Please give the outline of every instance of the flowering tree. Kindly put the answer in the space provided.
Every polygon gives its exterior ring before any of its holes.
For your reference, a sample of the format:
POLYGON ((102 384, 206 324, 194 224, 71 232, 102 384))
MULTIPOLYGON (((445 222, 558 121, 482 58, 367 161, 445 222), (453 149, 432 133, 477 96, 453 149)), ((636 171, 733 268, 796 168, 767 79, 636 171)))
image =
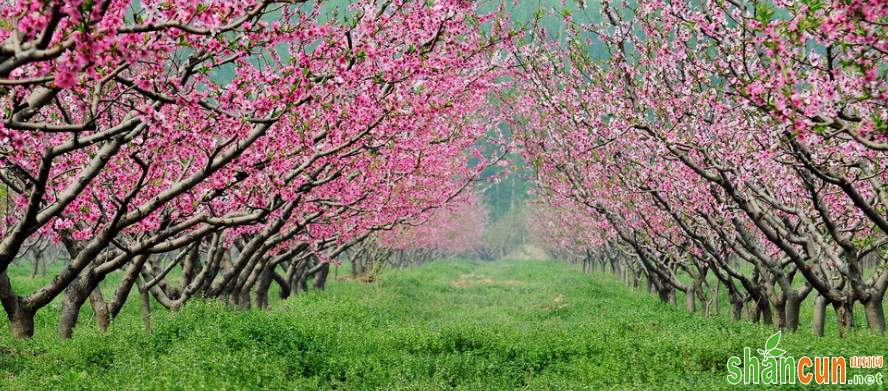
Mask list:
POLYGON ((463 189, 479 169, 468 165, 466 151, 489 127, 476 114, 505 68, 497 53, 511 41, 501 16, 478 14, 462 0, 431 3, 360 1, 323 23, 317 6, 300 1, 224 2, 100 2, 22 0, 2 10, 0 64, 4 115, 0 138, 0 175, 15 203, 14 213, 5 214, 0 249, 0 298, 16 336, 32 336, 34 313, 64 292, 59 332, 69 337, 81 306, 89 298, 100 320, 115 316, 135 283, 173 309, 195 295, 238 297, 281 264, 356 241, 373 229, 397 223, 423 210, 438 207, 463 189), (53 281, 31 294, 17 294, 5 271, 29 237, 44 234, 64 243, 73 260, 53 281), (173 252, 183 268, 182 286, 171 287, 155 264, 156 255, 173 252), (111 271, 127 270, 114 296, 106 304, 96 287, 111 271), (238 246, 237 257, 229 259, 231 246, 238 246))
POLYGON ((471 253, 479 247, 486 228, 488 212, 480 196, 472 194, 459 200, 451 207, 437 210, 425 219, 419 219, 391 230, 380 232, 377 236, 375 245, 386 251, 386 261, 399 268, 419 265, 442 258, 448 258, 471 253))
POLYGON ((572 204, 598 222, 597 227, 629 247, 661 294, 671 288, 704 296, 700 286, 709 270, 727 287, 733 304, 749 299, 766 304, 766 322, 772 310, 776 327, 797 328, 799 304, 813 291, 817 296, 815 331, 822 335, 822 309, 830 303, 839 315, 840 331, 853 324, 853 303, 862 303, 871 331, 885 333, 883 299, 888 281, 881 257, 886 241, 882 224, 885 206, 883 158, 885 75, 878 72, 885 60, 883 25, 888 9, 879 2, 809 1, 751 5, 743 2, 640 1, 634 8, 605 1, 588 21, 574 22, 575 15, 564 13, 568 34, 560 43, 534 31, 537 44, 517 52, 524 71, 520 91, 509 100, 526 158, 540 170, 538 181, 545 197, 557 204, 572 204), (743 274, 733 263, 740 258, 752 265, 752 275, 743 274), (593 45, 606 48, 604 57, 594 59, 587 49, 593 45), (679 270, 693 279, 693 287, 674 278, 679 270), (805 286, 792 285, 796 276, 804 278, 805 286))

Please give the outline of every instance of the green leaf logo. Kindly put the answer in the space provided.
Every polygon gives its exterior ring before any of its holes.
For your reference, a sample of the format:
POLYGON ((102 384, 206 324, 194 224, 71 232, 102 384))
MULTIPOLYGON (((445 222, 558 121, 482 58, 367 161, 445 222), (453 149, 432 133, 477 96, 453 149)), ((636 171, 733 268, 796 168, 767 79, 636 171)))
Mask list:
POLYGON ((781 333, 779 330, 778 332, 770 337, 767 341, 764 350, 758 348, 757 350, 763 357, 763 359, 773 358, 779 357, 786 353, 786 351, 781 349, 777 348, 780 339, 781 333))
POLYGON ((778 332, 770 337, 766 343, 766 351, 769 351, 773 349, 778 345, 780 338, 781 333, 779 330, 778 332))

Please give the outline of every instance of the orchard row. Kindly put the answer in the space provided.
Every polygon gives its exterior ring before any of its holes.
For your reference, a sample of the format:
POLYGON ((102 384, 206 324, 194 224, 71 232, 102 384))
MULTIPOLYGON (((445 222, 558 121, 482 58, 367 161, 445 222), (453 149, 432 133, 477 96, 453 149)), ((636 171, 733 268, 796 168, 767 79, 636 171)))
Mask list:
POLYGON ((870 331, 885 334, 884 298, 888 282, 885 260, 888 247, 888 105, 888 30, 888 4, 878 0, 816 0, 755 2, 739 0, 688 1, 678 0, 639 0, 634 6, 606 0, 592 8, 563 13, 566 35, 554 39, 536 31, 533 44, 518 49, 520 67, 515 95, 506 97, 526 160, 536 167, 539 193, 535 230, 553 253, 578 261, 615 260, 640 280, 644 275, 663 301, 673 301, 675 290, 686 292, 688 310, 695 311, 694 297, 710 303, 712 275, 727 291, 736 320, 748 304, 756 317, 793 331, 799 327, 799 308, 804 300, 815 300, 814 331, 822 336, 824 313, 830 306, 837 312, 840 334, 853 325, 854 304, 862 305, 870 331))
POLYGON ((310 275, 321 285, 333 258, 378 232, 393 231, 373 240, 398 242, 400 230, 449 213, 467 201, 481 170, 499 160, 501 149, 477 147, 496 127, 486 114, 488 95, 501 87, 500 78, 510 70, 508 53, 514 36, 502 11, 482 15, 468 1, 359 1, 338 8, 297 0, 226 1, 16 0, 0 8, 0 106, 4 110, 0 130, 0 176, 3 200, 0 240, 0 300, 16 337, 33 336, 35 314, 61 296, 60 336, 70 338, 82 306, 89 301, 103 330, 118 315, 133 289, 175 311, 193 297, 219 298, 237 306, 267 306, 270 283, 279 283, 283 296, 303 290, 310 275), (40 239, 61 243, 71 259, 51 282, 30 293, 16 288, 6 272, 12 262, 40 239), (117 271, 122 276, 111 297, 103 297, 98 284, 117 271), (168 276, 174 267, 182 273, 175 280, 168 276))

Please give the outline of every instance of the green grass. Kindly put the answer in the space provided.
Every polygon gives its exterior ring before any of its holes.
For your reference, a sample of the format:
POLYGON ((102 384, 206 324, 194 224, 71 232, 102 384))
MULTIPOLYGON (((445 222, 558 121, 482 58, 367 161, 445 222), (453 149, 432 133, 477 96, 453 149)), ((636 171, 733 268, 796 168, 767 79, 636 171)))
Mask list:
MULTIPOLYGON (((148 389, 169 390, 211 389, 216 390, 268 389, 292 390, 367 389, 440 390, 733 389, 726 381, 726 359, 743 353, 743 347, 760 348, 774 330, 766 326, 734 323, 722 316, 704 318, 658 302, 655 296, 620 285, 614 277, 576 273, 569 264, 534 261, 510 261, 491 263, 471 261, 439 261, 412 270, 388 272, 379 283, 368 285, 352 281, 329 281, 328 290, 274 303, 271 311, 231 311, 217 302, 191 302, 179 313, 155 311, 153 335, 146 335, 136 306, 128 307, 106 335, 96 333, 90 326, 88 309, 74 339, 61 341, 55 335, 54 322, 58 308, 51 308, 38 318, 38 334, 33 340, 17 341, 10 337, 7 324, 0 329, 0 388, 14 390, 148 389)), ((783 336, 779 346, 793 356, 822 356, 885 355, 888 339, 859 332, 844 340, 814 337, 807 331, 783 336)), ((877 373, 851 368, 850 374, 877 373)))

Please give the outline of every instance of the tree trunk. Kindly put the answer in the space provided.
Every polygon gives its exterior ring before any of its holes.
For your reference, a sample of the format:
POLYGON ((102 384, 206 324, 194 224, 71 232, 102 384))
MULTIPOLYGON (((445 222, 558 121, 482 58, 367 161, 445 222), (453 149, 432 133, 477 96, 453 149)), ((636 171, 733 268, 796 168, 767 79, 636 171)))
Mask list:
POLYGON ((148 289, 145 288, 145 284, 142 280, 137 278, 136 282, 140 295, 141 313, 142 319, 145 324, 146 328, 146 334, 151 335, 153 332, 151 322, 151 317, 150 298, 148 289))
MULTIPOLYGON (((72 337, 74 328, 78 320, 81 308, 94 289, 99 287, 91 287, 85 284, 85 279, 81 273, 66 289, 63 298, 59 318, 58 330, 59 334, 62 339, 68 339, 72 337)), ((89 269, 85 269, 82 273, 87 273, 89 269)))
POLYGON ((65 339, 70 339, 73 334, 73 329, 77 322, 79 316, 80 306, 73 302, 72 302, 65 298, 62 304, 59 320, 58 330, 60 338, 65 339))
POLYGON ((752 310, 750 316, 750 322, 754 324, 757 324, 761 322, 762 314, 762 310, 758 303, 754 303, 752 307, 752 310))
POLYGON ((276 282, 279 286, 279 298, 282 300, 288 298, 290 294, 290 286, 284 277, 280 275, 273 271, 272 270, 271 275, 272 280, 276 282))
POLYGON ((760 300, 753 302, 753 306, 751 318, 751 323, 758 323, 760 322, 767 325, 772 325, 773 323, 772 314, 770 305, 767 300, 764 300, 764 298, 760 298, 760 300))
POLYGON ((875 335, 885 336, 886 326, 885 315, 883 305, 883 295, 870 294, 870 299, 863 303, 865 314, 869 328, 875 335))
POLYGON ((109 325, 110 327, 111 320, 110 315, 99 286, 96 286, 89 295, 91 306, 96 317, 98 329, 102 332, 107 332, 109 325))
POLYGON ((670 297, 669 299, 670 294, 670 290, 662 289, 663 290, 658 290, 658 295, 661 302, 666 303, 668 304, 670 301, 670 297))
POLYGON ((323 291, 325 288, 325 286, 329 272, 330 264, 324 263, 319 271, 315 274, 313 284, 313 288, 323 291))
POLYGON ((774 326, 778 329, 783 329, 786 325, 786 301, 787 300, 783 299, 773 304, 773 313, 775 322, 774 326))
POLYGON ((694 288, 692 284, 686 292, 685 290, 686 300, 686 308, 687 312, 692 313, 696 313, 696 302, 694 292, 694 288))
POLYGON ((236 292, 235 294, 238 298, 238 308, 242 310, 249 310, 251 307, 250 293, 249 289, 243 289, 236 292))
POLYGON ((116 289, 111 299, 106 306, 111 321, 117 317, 125 304, 127 298, 132 289, 133 285, 141 278, 140 273, 148 259, 148 255, 136 256, 127 268, 116 289))
POLYGON ((741 300, 731 300, 731 314, 733 322, 739 322, 743 314, 744 306, 745 301, 741 300))
POLYGON ((254 303, 255 307, 263 310, 268 308, 268 292, 271 285, 274 266, 269 264, 264 267, 258 280, 256 283, 254 295, 254 303))
POLYGON ((28 305, 21 297, 16 294, 12 286, 6 270, 0 273, 0 300, 10 322, 10 331, 12 335, 18 339, 31 338, 34 333, 34 317, 38 309, 28 305))
POLYGON ((296 297, 300 291, 303 291, 301 282, 304 278, 304 275, 306 272, 307 267, 305 265, 307 262, 307 260, 301 260, 297 262, 294 262, 293 269, 292 279, 290 282, 291 296, 296 297))
POLYGON ((826 309, 828 302, 826 298, 819 294, 815 298, 814 305, 814 309, 812 323, 813 333, 820 337, 824 337, 824 332, 826 309))
POLYGON ((837 316, 837 324, 840 338, 845 338, 847 329, 854 327, 853 312, 853 302, 846 298, 841 302, 832 303, 837 316))
MULTIPOLYGON (((10 326, 11 334, 18 339, 32 338, 35 330, 34 323, 34 318, 37 311, 30 311, 22 309, 18 311, 8 314, 8 318, 10 322, 10 326)), ((22 307, 24 307, 24 303, 22 303, 22 307)))
POLYGON ((639 288, 643 277, 643 270, 640 266, 637 270, 633 271, 633 288, 639 288))
POLYGON ((32 267, 31 273, 30 275, 30 279, 32 279, 36 278, 36 274, 37 274, 41 258, 40 254, 35 254, 32 267))
MULTIPOLYGON (((692 287, 692 297, 695 297, 699 299, 701 304, 702 310, 702 316, 709 317, 710 311, 711 300, 706 297, 703 288, 703 282, 699 279, 695 279, 694 283, 692 287)), ((704 274, 702 278, 706 278, 704 274)))
POLYGON ((308 285, 307 281, 309 276, 308 275, 308 271, 309 267, 306 265, 301 271, 298 275, 297 281, 298 289, 299 291, 306 292, 308 291, 308 285))
POLYGON ((785 305, 785 328, 790 331, 793 332, 797 331, 799 323, 799 315, 801 304, 803 300, 798 294, 787 294, 785 305))
POLYGON ((716 315, 720 315, 719 298, 719 294, 721 283, 720 281, 716 280, 712 298, 713 301, 712 306, 712 310, 716 315))
POLYGON ((767 301, 763 301, 759 304, 762 306, 762 323, 766 325, 773 325, 772 309, 771 308, 767 301))

